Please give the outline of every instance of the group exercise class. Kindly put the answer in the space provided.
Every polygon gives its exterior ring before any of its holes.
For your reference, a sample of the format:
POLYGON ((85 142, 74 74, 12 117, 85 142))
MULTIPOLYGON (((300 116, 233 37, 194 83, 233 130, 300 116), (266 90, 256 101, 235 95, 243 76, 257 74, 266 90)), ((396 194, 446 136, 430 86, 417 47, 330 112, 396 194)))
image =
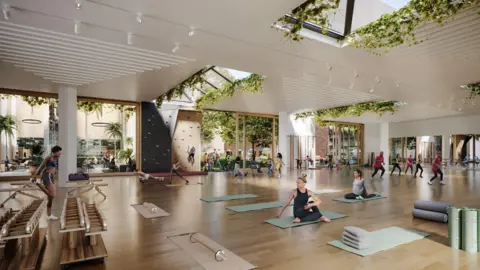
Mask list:
POLYGON ((480 270, 480 174, 480 0, 169 0, 0 0, 0 270, 60 269, 267 270, 315 269, 376 270, 394 269, 480 270))

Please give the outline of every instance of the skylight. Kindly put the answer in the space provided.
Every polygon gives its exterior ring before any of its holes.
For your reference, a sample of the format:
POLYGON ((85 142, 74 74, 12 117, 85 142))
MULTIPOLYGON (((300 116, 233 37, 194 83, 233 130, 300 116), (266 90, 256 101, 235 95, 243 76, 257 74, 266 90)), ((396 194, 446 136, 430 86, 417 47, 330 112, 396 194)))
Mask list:
POLYGON ((411 0, 383 0, 383 2, 397 10, 403 7, 408 4, 411 0))

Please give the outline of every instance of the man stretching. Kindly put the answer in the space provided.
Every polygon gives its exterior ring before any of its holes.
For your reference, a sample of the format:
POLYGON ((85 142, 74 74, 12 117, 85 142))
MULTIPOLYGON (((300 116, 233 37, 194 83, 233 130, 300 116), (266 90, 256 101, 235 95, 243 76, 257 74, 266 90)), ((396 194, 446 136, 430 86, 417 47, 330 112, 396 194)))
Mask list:
POLYGON ((385 170, 383 166, 385 164, 384 161, 383 152, 382 150, 376 158, 375 157, 374 166, 374 173, 372 174, 372 178, 377 174, 378 170, 382 170, 381 171, 380 179, 383 179, 383 176, 385 172, 385 170))
POLYGON ((437 152, 437 155, 432 165, 432 170, 434 174, 434 175, 430 180, 428 183, 428 184, 432 185, 433 179, 434 181, 437 177, 439 173, 440 175, 440 184, 445 185, 445 183, 443 180, 443 173, 441 170, 441 161, 440 152, 437 152))

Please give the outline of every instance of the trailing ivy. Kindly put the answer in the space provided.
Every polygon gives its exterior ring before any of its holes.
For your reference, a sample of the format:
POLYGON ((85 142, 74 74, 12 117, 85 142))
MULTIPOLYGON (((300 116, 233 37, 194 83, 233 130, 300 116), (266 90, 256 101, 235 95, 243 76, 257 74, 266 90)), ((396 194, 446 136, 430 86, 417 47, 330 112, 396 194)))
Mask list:
POLYGON ((475 82, 477 83, 473 83, 461 86, 461 87, 470 91, 470 97, 468 98, 472 99, 477 98, 475 97, 480 96, 480 82, 475 82))
POLYGON ((300 35, 300 32, 303 28, 304 23, 308 22, 318 25, 322 30, 323 34, 326 34, 331 26, 328 19, 328 12, 338 9, 341 0, 309 0, 303 4, 292 11, 290 15, 295 20, 292 20, 289 16, 285 16, 278 20, 276 24, 284 28, 288 28, 284 35, 287 38, 294 41, 299 41, 304 38, 300 35))
POLYGON ((22 100, 32 107, 38 107, 44 105, 48 105, 57 104, 57 99, 51 98, 47 98, 35 96, 21 96, 22 100))
POLYGON ((423 40, 418 40, 414 31, 421 23, 432 21, 442 24, 443 23, 461 10, 471 6, 480 1, 476 0, 411 0, 408 4, 393 13, 383 14, 379 19, 368 24, 356 30, 346 38, 352 46, 366 49, 379 55, 387 52, 394 47, 407 43, 409 47, 417 44, 423 42, 423 40), (375 49, 384 49, 379 53, 375 49))
POLYGON ((326 119, 333 119, 338 118, 344 116, 360 116, 367 112, 372 112, 382 116, 384 113, 389 112, 393 113, 397 111, 397 106, 400 102, 392 101, 387 101, 377 102, 367 102, 355 104, 333 108, 321 110, 314 112, 309 112, 296 114, 296 119, 309 117, 313 117, 316 122, 320 125, 325 126, 331 122, 326 119))
POLYGON ((124 112, 125 114, 126 121, 128 121, 133 114, 136 113, 136 108, 135 106, 131 106, 122 104, 111 104, 111 106, 110 107, 115 110, 119 110, 120 112, 124 112))
POLYGON ((212 90, 200 97, 195 101, 195 109, 204 109, 208 105, 212 105, 217 103, 223 99, 233 97, 234 93, 238 89, 244 92, 255 93, 261 92, 264 79, 262 75, 252 74, 248 76, 248 77, 230 82, 227 82, 220 88, 212 90))
POLYGON ((96 112, 101 114, 103 105, 102 103, 93 102, 85 101, 78 101, 77 104, 77 109, 85 113, 89 113, 96 112))

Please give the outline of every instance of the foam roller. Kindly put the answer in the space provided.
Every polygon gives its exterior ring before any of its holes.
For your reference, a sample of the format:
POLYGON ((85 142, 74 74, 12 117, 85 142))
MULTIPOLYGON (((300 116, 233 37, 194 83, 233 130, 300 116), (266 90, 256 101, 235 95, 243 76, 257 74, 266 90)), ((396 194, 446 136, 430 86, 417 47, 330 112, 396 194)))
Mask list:
POLYGON ((445 223, 448 221, 448 218, 447 214, 430 211, 423 210, 419 209, 414 209, 412 212, 413 217, 422 219, 440 222, 445 223))
POLYGON ((469 252, 477 252, 478 248, 477 243, 477 210, 473 209, 466 208, 462 208, 462 220, 463 224, 462 229, 462 250, 469 252))
POLYGON ((461 247, 461 235, 462 221, 461 216, 462 210, 461 208, 449 207, 448 210, 448 230, 449 244, 451 248, 460 249, 461 247))
POLYGON ((447 211, 448 207, 453 206, 450 204, 440 202, 424 201, 419 201, 417 200, 414 205, 414 208, 417 209, 425 210, 429 211, 442 213, 447 214, 447 211))

